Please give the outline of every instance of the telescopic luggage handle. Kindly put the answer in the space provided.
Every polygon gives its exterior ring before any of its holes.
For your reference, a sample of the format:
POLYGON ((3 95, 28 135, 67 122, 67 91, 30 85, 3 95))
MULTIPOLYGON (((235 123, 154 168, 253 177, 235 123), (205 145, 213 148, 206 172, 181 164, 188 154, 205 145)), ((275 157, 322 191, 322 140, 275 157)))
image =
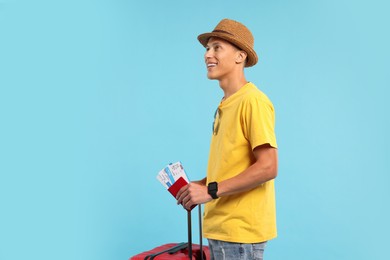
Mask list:
MULTIPOLYGON (((193 260, 192 259, 192 231, 191 222, 192 224, 191 217, 191 210, 187 210, 188 238, 188 245, 189 259, 193 260)), ((202 216, 201 208, 201 204, 199 204, 198 207, 199 228, 199 236, 200 242, 199 240, 200 250, 200 259, 203 260, 203 251, 202 224, 202 220, 201 216, 202 216)))
MULTIPOLYGON (((200 250, 201 260, 203 260, 203 252, 202 233, 201 206, 200 204, 198 205, 193 205, 190 210, 187 210, 187 215, 188 235, 188 248, 189 258, 192 260, 192 237, 191 216, 191 211, 194 207, 198 206, 199 218, 199 226, 200 236, 199 234, 200 240, 200 250)), ((184 186, 188 184, 186 180, 184 178, 180 177, 172 186, 168 188, 168 191, 175 197, 180 189, 184 186)))

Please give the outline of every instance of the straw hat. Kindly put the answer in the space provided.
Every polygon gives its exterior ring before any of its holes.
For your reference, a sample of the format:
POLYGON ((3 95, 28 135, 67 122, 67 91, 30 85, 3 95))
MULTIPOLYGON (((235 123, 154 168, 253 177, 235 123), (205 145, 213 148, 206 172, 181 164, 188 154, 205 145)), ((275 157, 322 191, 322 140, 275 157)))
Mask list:
POLYGON ((202 45, 206 47, 210 37, 217 37, 225 40, 233 44, 239 48, 247 53, 247 62, 245 67, 250 67, 256 64, 258 60, 257 54, 254 50, 254 39, 251 33, 247 27, 240 23, 236 21, 228 19, 223 19, 215 28, 212 32, 199 35, 198 39, 202 45))

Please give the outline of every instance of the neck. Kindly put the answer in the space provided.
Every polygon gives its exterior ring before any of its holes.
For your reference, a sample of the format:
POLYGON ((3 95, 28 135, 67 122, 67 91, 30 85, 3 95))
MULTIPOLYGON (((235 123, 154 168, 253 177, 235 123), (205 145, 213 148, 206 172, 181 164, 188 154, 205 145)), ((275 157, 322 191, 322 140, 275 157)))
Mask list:
POLYGON ((237 77, 238 76, 228 79, 230 78, 221 79, 219 82, 219 84, 224 93, 224 99, 226 99, 235 93, 242 87, 247 83, 244 73, 242 73, 237 77))

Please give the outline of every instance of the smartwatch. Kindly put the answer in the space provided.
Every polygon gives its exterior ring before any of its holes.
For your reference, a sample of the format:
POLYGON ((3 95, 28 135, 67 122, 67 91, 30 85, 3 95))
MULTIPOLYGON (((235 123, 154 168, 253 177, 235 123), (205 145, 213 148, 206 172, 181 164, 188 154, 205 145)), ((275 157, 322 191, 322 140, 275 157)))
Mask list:
POLYGON ((212 182, 208 184, 208 193, 213 199, 217 199, 218 198, 217 194, 218 190, 218 183, 216 182, 212 182))

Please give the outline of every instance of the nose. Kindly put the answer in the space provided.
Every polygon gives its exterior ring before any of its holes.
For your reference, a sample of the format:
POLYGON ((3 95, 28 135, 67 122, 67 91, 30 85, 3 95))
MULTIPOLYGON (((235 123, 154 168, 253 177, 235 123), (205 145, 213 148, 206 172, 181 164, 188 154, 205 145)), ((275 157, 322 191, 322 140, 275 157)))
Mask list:
POLYGON ((206 49, 206 51, 204 55, 205 61, 207 61, 207 59, 212 57, 212 53, 211 48, 210 49, 206 49))

